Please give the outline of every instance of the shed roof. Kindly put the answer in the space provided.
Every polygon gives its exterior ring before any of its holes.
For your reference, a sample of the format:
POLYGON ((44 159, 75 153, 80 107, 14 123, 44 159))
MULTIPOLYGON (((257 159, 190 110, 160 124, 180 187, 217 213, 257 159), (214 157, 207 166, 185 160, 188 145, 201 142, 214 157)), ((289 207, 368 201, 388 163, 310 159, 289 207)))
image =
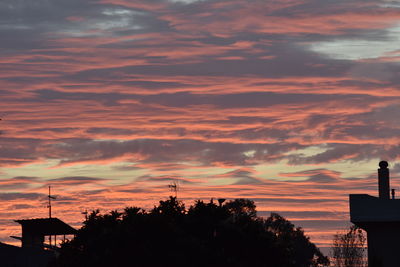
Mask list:
POLYGON ((62 235, 75 234, 77 230, 69 225, 57 218, 37 218, 39 219, 16 220, 15 222, 21 224, 23 231, 33 232, 37 234, 46 235, 62 235))

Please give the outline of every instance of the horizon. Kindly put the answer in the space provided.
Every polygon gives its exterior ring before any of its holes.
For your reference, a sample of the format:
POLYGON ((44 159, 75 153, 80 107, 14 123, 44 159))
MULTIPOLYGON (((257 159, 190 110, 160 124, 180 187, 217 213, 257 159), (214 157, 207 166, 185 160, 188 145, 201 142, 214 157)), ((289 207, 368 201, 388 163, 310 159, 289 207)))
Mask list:
POLYGON ((328 1, 306 0, 297 1, 191 0, 57 0, 53 2, 38 0, 33 3, 4 0, 0 5, 1 67, 0 82, 0 199, 4 203, 0 209, 0 242, 15 243, 9 236, 21 233, 14 219, 47 217, 47 186, 51 185, 54 196, 53 215, 76 227, 83 221, 82 211, 99 209, 103 212, 134 205, 148 209, 171 194, 169 184, 179 183, 178 198, 189 205, 195 200, 248 198, 255 201, 259 215, 265 217, 271 212, 279 213, 304 231, 320 247, 330 247, 334 233, 350 226, 348 194, 378 194, 377 176, 378 162, 388 160, 391 174, 391 188, 400 189, 399 130, 400 112, 398 82, 399 63, 400 1, 378 1, 350 0, 328 1))

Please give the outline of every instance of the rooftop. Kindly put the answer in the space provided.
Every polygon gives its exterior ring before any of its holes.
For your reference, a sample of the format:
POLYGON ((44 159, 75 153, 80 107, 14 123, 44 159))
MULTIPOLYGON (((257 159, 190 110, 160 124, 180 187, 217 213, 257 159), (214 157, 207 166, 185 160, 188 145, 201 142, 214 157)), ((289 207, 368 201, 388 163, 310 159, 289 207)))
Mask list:
POLYGON ((75 234, 77 230, 73 228, 59 219, 57 218, 38 218, 38 219, 16 220, 15 222, 20 223, 23 228, 27 230, 36 232, 37 234, 46 235, 62 235, 75 234))

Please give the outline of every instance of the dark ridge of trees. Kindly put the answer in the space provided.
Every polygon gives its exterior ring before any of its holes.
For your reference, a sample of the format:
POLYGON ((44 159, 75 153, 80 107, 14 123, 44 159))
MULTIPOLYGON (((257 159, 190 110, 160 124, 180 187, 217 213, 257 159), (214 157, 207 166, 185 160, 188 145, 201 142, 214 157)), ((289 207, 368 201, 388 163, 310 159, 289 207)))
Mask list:
POLYGON ((101 215, 98 210, 91 213, 74 239, 63 244, 57 261, 50 265, 54 267, 74 266, 81 267, 101 266, 176 267, 182 266, 189 267, 227 266, 234 267, 242 266, 291 267, 328 266, 330 261, 320 251, 305 235, 301 228, 297 228, 286 219, 277 214, 271 214, 270 218, 264 219, 256 216, 256 207, 253 201, 245 199, 238 199, 219 204, 215 204, 212 200, 208 203, 199 200, 187 209, 183 203, 174 197, 170 197, 148 212, 138 207, 125 208, 123 212, 113 211, 108 214, 101 215))

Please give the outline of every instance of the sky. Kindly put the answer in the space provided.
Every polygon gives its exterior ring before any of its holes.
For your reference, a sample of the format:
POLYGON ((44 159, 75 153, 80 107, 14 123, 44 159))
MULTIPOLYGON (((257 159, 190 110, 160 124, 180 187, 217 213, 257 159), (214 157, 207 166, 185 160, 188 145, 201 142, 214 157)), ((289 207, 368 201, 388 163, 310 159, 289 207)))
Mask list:
POLYGON ((11 235, 20 235, 20 226, 12 220, 47 217, 47 188, 50 184, 56 199, 53 204, 53 215, 78 228, 84 218, 83 211, 97 209, 105 212, 130 206, 138 206, 149 209, 173 193, 167 186, 173 183, 179 184, 178 198, 188 206, 196 200, 247 198, 254 200, 261 217, 276 211, 302 228, 319 246, 329 246, 335 233, 349 226, 348 195, 354 193, 377 195, 377 169, 379 160, 389 160, 393 188, 399 188, 400 166, 399 132, 400 128, 399 83, 400 1, 358 0, 31 0, 1 0, 0 5, 0 198, 0 241, 12 243, 11 235))

